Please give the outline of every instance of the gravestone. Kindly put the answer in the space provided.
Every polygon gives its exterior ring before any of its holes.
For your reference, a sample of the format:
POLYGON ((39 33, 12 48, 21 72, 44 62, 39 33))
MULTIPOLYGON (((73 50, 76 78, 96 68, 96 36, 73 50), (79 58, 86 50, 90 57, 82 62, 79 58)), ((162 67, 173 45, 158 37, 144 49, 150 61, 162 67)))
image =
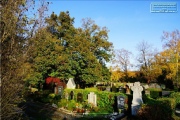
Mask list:
POLYGON ((143 103, 142 96, 143 87, 141 85, 140 87, 140 82, 136 82, 135 81, 134 86, 131 87, 131 89, 133 92, 133 98, 131 107, 132 113, 132 115, 136 115, 139 109, 141 104, 143 103))
POLYGON ((166 85, 164 84, 162 84, 160 85, 163 90, 166 89, 166 85))
POLYGON ((113 91, 111 92, 117 92, 117 90, 116 86, 112 86, 111 90, 113 91))
POLYGON ((68 81, 67 86, 68 89, 75 89, 76 85, 73 79, 74 78, 70 78, 68 81))
POLYGON ((126 86, 127 84, 130 89, 133 85, 133 83, 126 83, 126 86))
POLYGON ((110 92, 111 91, 111 87, 109 85, 107 88, 106 86, 106 91, 110 92))
POLYGON ((70 93, 70 100, 74 99, 74 92, 72 90, 70 93))
POLYGON ((119 92, 124 93, 126 92, 125 87, 124 89, 121 85, 119 88, 119 92))
POLYGON ((94 92, 90 92, 90 94, 88 94, 88 103, 90 103, 94 105, 96 108, 97 104, 97 96, 94 92))
POLYGON ((120 113, 124 113, 125 105, 125 97, 123 96, 117 96, 117 104, 118 112, 120 113))
POLYGON ((149 85, 148 84, 144 84, 143 86, 146 91, 149 87, 149 85))
POLYGON ((58 90, 56 91, 58 91, 58 95, 61 95, 62 97, 63 93, 63 86, 58 86, 58 90))
POLYGON ((78 93, 77 96, 77 102, 83 102, 83 94, 82 93, 78 93))
POLYGON ((145 94, 148 95, 150 95, 150 91, 149 90, 145 90, 145 94))
POLYGON ((161 86, 159 84, 155 83, 150 83, 149 86, 149 88, 157 88, 161 89, 161 86))

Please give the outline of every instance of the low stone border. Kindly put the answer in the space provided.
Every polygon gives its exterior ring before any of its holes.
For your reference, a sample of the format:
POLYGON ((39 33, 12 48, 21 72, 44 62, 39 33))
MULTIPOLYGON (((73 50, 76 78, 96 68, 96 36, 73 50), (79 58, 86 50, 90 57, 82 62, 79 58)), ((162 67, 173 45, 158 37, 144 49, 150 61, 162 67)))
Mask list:
POLYGON ((83 117, 83 114, 82 113, 78 113, 71 111, 68 110, 63 108, 58 108, 58 111, 61 112, 62 112, 73 117, 78 118, 83 117))

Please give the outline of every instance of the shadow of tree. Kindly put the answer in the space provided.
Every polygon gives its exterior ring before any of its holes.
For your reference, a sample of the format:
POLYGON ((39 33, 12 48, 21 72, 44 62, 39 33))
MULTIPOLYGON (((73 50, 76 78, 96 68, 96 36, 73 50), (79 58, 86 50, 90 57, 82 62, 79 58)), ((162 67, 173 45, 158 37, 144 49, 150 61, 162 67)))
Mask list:
POLYGON ((33 93, 33 94, 29 92, 30 93, 26 93, 25 102, 20 103, 19 106, 19 107, 23 108, 23 119, 26 120, 51 120, 57 118, 59 120, 63 120, 65 117, 65 115, 64 115, 60 113, 59 114, 58 108, 52 107, 53 106, 49 103, 45 103, 41 102, 41 100, 43 96, 37 93, 33 93))
POLYGON ((26 116, 23 118, 27 120, 29 119, 30 120, 34 119, 32 120, 51 120, 53 118, 54 114, 54 112, 58 109, 56 109, 52 107, 48 104, 41 103, 39 102, 28 101, 24 103, 21 103, 21 106, 22 104, 25 108, 23 109, 26 116))

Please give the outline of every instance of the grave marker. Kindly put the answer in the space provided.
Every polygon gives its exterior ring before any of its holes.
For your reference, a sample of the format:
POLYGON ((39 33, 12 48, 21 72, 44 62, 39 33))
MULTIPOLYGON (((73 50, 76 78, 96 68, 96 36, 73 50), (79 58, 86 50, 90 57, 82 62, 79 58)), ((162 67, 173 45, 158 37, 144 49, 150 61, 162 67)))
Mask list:
POLYGON ((61 95, 62 97, 63 91, 63 86, 58 86, 58 90, 56 91, 58 91, 58 95, 61 95))
POLYGON ((124 89, 121 85, 119 88, 119 92, 124 93, 126 92, 125 87, 124 89))
POLYGON ((76 85, 73 79, 74 78, 70 78, 68 81, 67 86, 68 89, 75 89, 76 85))
POLYGON ((131 89, 133 92, 133 98, 131 107, 132 111, 132 115, 136 115, 139 109, 141 104, 143 103, 142 96, 143 87, 141 85, 140 87, 140 82, 136 82, 135 81, 134 86, 131 87, 131 89))
POLYGON ((107 88, 106 86, 106 91, 111 92, 111 87, 109 85, 107 88))
POLYGON ((88 95, 88 103, 90 103, 94 105, 95 106, 97 106, 97 96, 94 92, 90 92, 88 95))
POLYGON ((125 97, 123 96, 117 96, 117 106, 119 113, 120 113, 124 112, 125 106, 125 97))
POLYGON ((77 96, 77 102, 83 102, 83 94, 82 93, 78 93, 77 96))
POLYGON ((74 92, 72 90, 70 93, 70 100, 74 99, 74 92))

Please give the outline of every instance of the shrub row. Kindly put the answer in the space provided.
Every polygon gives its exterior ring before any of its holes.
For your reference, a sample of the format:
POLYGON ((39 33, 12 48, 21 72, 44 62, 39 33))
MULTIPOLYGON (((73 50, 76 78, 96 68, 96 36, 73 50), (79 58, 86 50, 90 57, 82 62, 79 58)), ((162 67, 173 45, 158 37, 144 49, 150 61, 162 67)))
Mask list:
POLYGON ((156 99, 162 96, 162 90, 157 88, 149 88, 148 91, 150 91, 150 97, 154 99, 156 99))
POLYGON ((172 120, 177 119, 177 116, 175 116, 175 108, 177 104, 180 104, 180 93, 178 92, 173 92, 169 97, 165 97, 154 99, 149 96, 144 95, 143 97, 144 103, 141 108, 139 112, 138 113, 138 120, 172 120))
MULTIPOLYGON (((84 107, 89 108, 93 106, 87 106, 89 105, 88 102, 88 95, 90 92, 94 92, 97 96, 97 107, 93 107, 95 108, 93 110, 97 112, 99 111, 100 112, 113 112, 113 105, 115 101, 115 96, 121 95, 125 97, 126 99, 127 97, 128 96, 122 93, 118 93, 103 91, 98 91, 97 89, 93 88, 90 88, 86 89, 65 89, 64 91, 63 98, 60 103, 59 106, 61 106, 73 103, 73 104, 70 109, 72 110, 72 107, 76 107, 73 105, 79 104, 83 106, 84 107), (74 99, 72 100, 65 100, 65 94, 67 94, 68 92, 69 96, 71 91, 75 92, 74 93, 74 99), (83 101, 82 103, 78 103, 77 100, 77 94, 80 93, 83 95, 83 101)), ((67 108, 68 110, 68 107, 67 108)))

